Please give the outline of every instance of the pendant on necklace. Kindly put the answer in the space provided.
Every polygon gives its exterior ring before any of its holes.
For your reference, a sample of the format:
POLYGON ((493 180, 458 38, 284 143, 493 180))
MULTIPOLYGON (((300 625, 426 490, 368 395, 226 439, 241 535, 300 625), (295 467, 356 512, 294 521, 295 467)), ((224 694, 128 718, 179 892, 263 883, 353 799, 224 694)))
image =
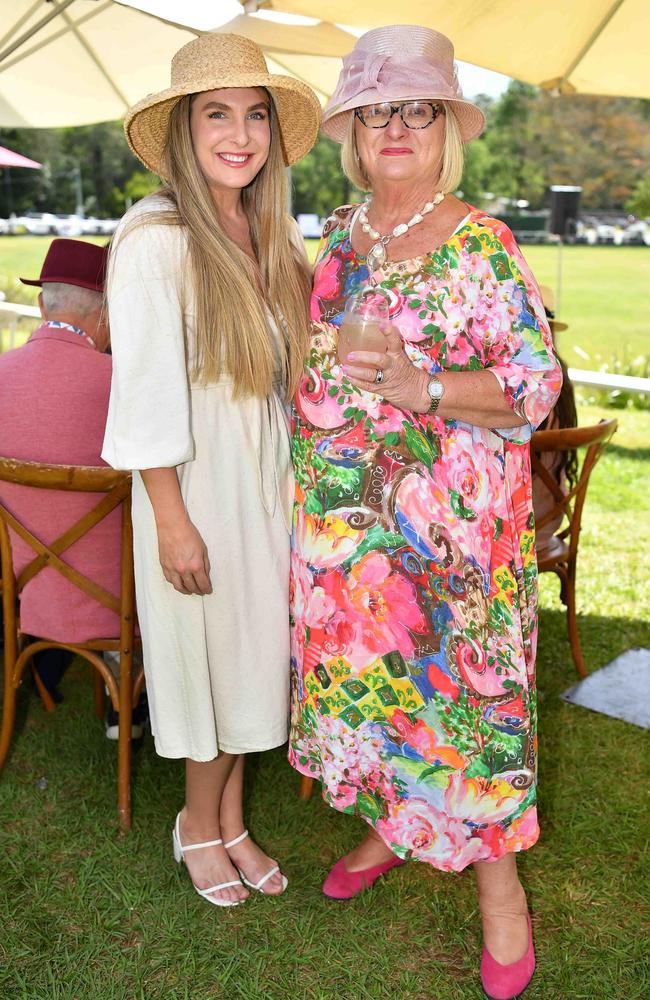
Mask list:
POLYGON ((376 242, 370 249, 367 255, 367 263, 370 273, 372 273, 385 264, 386 257, 386 253, 384 245, 380 242, 376 242))

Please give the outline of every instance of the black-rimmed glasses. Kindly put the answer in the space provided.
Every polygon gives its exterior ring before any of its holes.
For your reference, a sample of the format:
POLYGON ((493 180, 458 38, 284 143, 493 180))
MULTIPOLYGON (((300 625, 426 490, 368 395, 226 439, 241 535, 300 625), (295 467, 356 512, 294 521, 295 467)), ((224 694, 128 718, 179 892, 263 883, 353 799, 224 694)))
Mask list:
POLYGON ((383 128, 387 127, 394 114, 398 113, 404 125, 410 129, 420 129, 428 127, 444 110, 440 104, 418 101, 410 101, 395 105, 384 103, 374 104, 355 109, 355 115, 366 128, 383 128))

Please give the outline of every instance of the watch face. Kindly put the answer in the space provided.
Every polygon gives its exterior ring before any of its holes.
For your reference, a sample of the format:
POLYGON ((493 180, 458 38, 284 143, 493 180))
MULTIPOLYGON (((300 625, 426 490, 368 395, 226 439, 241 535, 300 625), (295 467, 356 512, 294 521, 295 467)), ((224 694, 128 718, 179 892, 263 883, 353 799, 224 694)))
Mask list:
POLYGON ((439 380, 435 379, 431 379, 428 385, 428 393, 431 399, 440 399, 444 392, 444 388, 442 384, 439 380))

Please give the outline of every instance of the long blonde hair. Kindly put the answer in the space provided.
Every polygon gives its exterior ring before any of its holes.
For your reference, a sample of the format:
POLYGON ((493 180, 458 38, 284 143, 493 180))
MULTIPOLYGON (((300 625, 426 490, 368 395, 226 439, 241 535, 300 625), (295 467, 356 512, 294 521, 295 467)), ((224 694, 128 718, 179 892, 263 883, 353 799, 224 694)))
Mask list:
POLYGON ((189 277, 196 311, 191 379, 204 385, 226 374, 233 379, 233 398, 270 395, 279 364, 286 398, 294 392, 302 371, 309 329, 308 303, 311 279, 304 255, 291 238, 292 221, 287 212, 288 186, 275 107, 269 93, 271 139, 268 159, 251 184, 241 193, 259 266, 224 233, 209 188, 195 156, 190 127, 191 94, 181 98, 171 113, 165 153, 168 183, 162 191, 174 209, 151 213, 142 221, 182 226, 189 250, 189 277), (268 310, 272 313, 279 331, 279 353, 269 327, 268 310))

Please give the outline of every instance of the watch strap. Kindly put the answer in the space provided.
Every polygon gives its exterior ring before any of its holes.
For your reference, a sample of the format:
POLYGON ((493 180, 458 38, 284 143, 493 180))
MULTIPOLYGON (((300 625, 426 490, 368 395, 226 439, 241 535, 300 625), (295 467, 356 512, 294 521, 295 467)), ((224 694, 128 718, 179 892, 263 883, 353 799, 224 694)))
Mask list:
POLYGON ((428 415, 435 414, 438 409, 441 400, 444 394, 444 389, 440 380, 436 375, 432 375, 429 381, 429 386, 433 382, 437 383, 441 388, 441 394, 434 396, 429 393, 430 401, 430 405, 426 412, 428 415))

